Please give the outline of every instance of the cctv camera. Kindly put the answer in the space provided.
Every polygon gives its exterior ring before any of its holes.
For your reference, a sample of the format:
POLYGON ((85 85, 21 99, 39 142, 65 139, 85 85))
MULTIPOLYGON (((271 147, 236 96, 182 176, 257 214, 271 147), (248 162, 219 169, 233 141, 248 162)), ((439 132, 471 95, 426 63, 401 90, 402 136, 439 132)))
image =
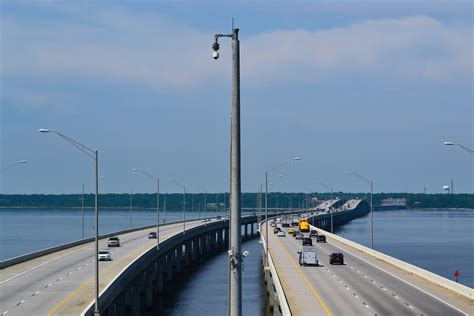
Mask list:
POLYGON ((215 51, 213 51, 212 56, 216 61, 219 57, 219 52, 215 51))
POLYGON ((233 254, 232 250, 228 250, 228 255, 230 256, 234 255, 233 254))
POLYGON ((242 254, 243 257, 246 257, 250 254, 249 251, 244 251, 242 254))

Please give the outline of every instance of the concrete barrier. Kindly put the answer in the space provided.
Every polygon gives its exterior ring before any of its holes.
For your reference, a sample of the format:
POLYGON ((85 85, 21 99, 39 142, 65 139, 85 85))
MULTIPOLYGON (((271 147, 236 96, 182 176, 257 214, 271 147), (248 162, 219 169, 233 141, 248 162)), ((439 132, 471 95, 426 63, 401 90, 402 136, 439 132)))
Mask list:
MULTIPOLYGON (((94 241, 96 237, 91 237, 85 239, 72 242, 48 248, 30 253, 9 259, 0 262, 0 270, 20 263, 63 250, 94 241)), ((144 226, 135 228, 118 231, 113 232, 105 234, 99 236, 99 239, 102 239, 117 235, 124 234, 132 232, 152 228, 157 226, 155 225, 144 226)), ((170 223, 161 224, 160 227, 162 227, 180 222, 168 222, 170 223)), ((190 222, 196 221, 196 219, 185 221, 190 222)))
MULTIPOLYGON (((291 311, 282 286, 279 278, 278 273, 274 265, 270 252, 268 252, 268 256, 269 268, 271 275, 272 280, 275 288, 275 293, 277 298, 276 302, 278 305, 282 315, 285 316, 292 316, 291 311)), ((262 246, 265 255, 267 246, 265 239, 261 233, 260 235, 260 239, 262 242, 262 246)), ((263 222, 259 223, 259 231, 261 231, 261 226, 263 222)))
POLYGON ((382 253, 346 239, 311 225, 311 229, 315 229, 323 234, 348 246, 363 252, 373 257, 384 261, 403 270, 418 276, 438 285, 464 296, 470 299, 474 299, 473 289, 466 286, 443 277, 429 271, 382 253))

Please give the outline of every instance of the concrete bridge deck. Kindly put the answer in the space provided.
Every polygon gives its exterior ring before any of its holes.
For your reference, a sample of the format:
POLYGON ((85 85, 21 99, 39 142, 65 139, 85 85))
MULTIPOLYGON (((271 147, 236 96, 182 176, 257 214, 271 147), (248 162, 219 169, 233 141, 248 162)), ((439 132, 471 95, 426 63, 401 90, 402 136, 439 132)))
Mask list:
MULTIPOLYGON (((94 298, 94 243, 89 243, 78 246, 33 259, 7 268, 0 270, 0 315, 79 315, 94 298)), ((99 263, 100 274, 100 292, 128 265, 142 254, 156 245, 156 239, 148 239, 148 232, 157 230, 149 228, 121 235, 121 247, 110 248, 113 261, 99 263)), ((160 232, 161 241, 182 232, 183 226, 182 222, 161 227, 160 232)), ((202 225, 201 221, 186 222, 186 229, 202 225)), ((99 249, 107 249, 107 238, 99 241, 99 249)))
MULTIPOLYGON (((270 252, 292 315, 459 315, 474 314, 474 300, 470 299, 399 268, 389 263, 346 245, 333 238, 327 236, 327 243, 317 243, 313 240, 320 263, 320 267, 300 267, 298 263, 298 253, 301 249, 303 243, 287 233, 286 237, 277 237, 271 229, 269 236, 270 252), (342 252, 345 257, 345 265, 329 265, 329 254, 333 252, 342 252)), ((321 230, 322 234, 330 235, 321 230)), ((266 229, 262 229, 263 236, 266 229)))

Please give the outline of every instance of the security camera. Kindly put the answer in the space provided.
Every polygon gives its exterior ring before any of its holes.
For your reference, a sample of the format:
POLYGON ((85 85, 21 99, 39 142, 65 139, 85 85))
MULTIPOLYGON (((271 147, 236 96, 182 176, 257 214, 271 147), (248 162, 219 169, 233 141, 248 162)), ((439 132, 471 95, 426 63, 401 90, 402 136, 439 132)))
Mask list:
POLYGON ((212 56, 216 61, 219 57, 219 51, 218 53, 220 46, 218 42, 217 41, 217 37, 216 40, 213 44, 212 47, 213 51, 212 56))
POLYGON ((242 254, 243 257, 246 257, 250 254, 249 251, 244 251, 242 254))
POLYGON ((216 61, 219 57, 219 52, 215 51, 213 53, 212 51, 212 56, 216 61))
POLYGON ((233 255, 233 251, 232 250, 228 250, 228 255, 231 256, 233 255))

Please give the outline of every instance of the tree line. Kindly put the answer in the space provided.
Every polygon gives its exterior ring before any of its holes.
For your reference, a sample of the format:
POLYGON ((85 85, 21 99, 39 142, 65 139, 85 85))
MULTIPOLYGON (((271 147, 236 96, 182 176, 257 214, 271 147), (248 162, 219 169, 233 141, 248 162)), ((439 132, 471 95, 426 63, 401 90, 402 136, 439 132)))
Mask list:
MULTIPOLYGON (((374 193, 373 198, 374 205, 379 205, 383 199, 392 198, 406 198, 408 208, 461 208, 474 209, 474 194, 431 194, 409 193, 374 193)), ((82 194, 0 194, 0 207, 64 208, 82 207, 82 194)), ((99 206, 107 208, 129 208, 131 197, 133 208, 156 208, 156 193, 135 193, 131 195, 127 193, 108 193, 99 195, 99 206)), ((332 198, 329 193, 297 193, 271 192, 268 196, 268 207, 273 208, 301 208, 308 207, 308 202, 312 206, 316 205, 318 200, 324 200, 332 198)), ((223 210, 229 208, 229 193, 186 193, 185 201, 186 210, 213 209, 223 210)), ((173 193, 169 194, 160 194, 160 209, 179 210, 183 208, 183 194, 173 193)), ((242 208, 258 208, 261 200, 263 208, 265 205, 265 194, 261 198, 259 193, 242 193, 242 208)), ((334 192, 333 196, 344 200, 352 198, 364 198, 369 200, 369 195, 365 193, 354 193, 334 192)), ((91 194, 84 194, 84 206, 88 208, 94 207, 95 196, 91 194)))

